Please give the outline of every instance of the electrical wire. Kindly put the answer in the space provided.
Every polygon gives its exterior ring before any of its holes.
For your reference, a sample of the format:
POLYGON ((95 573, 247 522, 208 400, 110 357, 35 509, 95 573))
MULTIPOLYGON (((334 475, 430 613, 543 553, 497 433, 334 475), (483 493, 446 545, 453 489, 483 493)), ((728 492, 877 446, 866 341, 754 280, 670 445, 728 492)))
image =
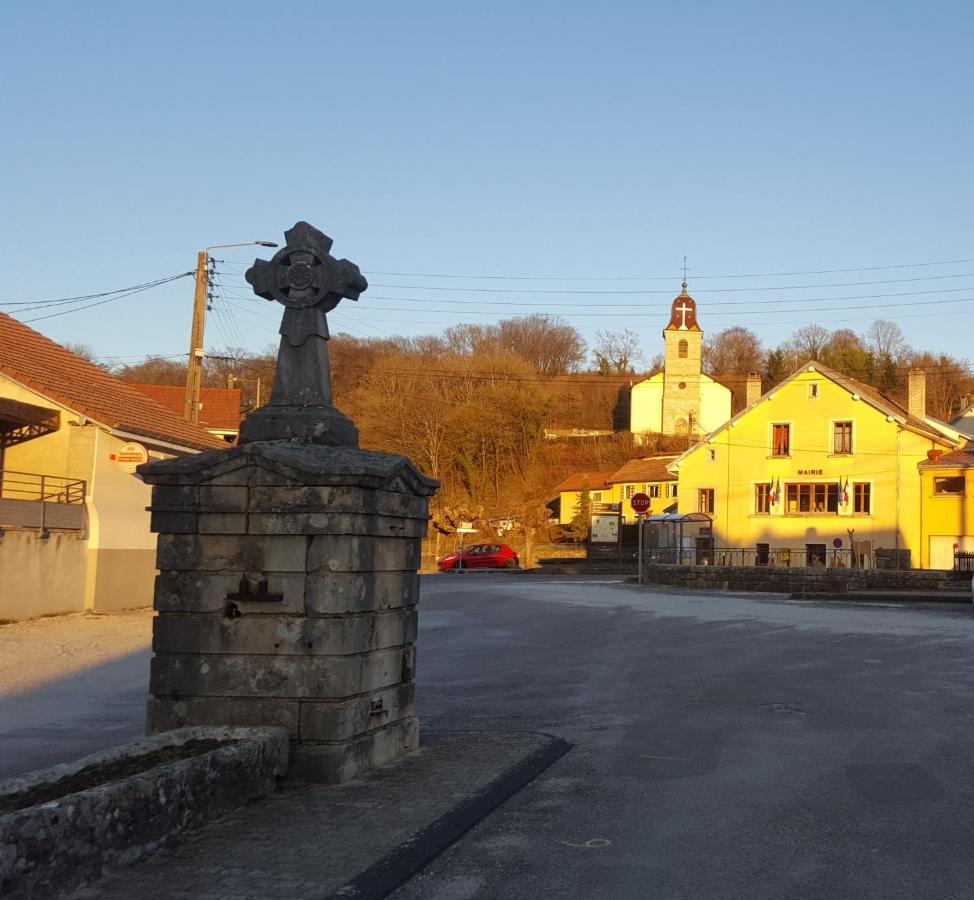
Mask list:
MULTIPOLYGON (((679 277, 677 273, 666 275, 585 276, 563 275, 512 275, 433 273, 420 273, 396 271, 381 271, 362 268, 365 274, 399 277, 419 277, 485 280, 543 280, 588 281, 668 280, 674 280, 679 277)), ((709 275, 693 275, 693 280, 701 280, 778 277, 793 277, 809 275, 840 274, 867 271, 877 271, 965 264, 974 262, 970 257, 962 259, 915 263, 784 272, 719 274, 709 275)))
MULTIPOLYGON (((605 289, 589 290, 542 288, 480 288, 427 285, 375 284, 370 287, 389 289, 424 290, 481 293, 533 294, 630 295, 634 294, 641 295, 649 294, 672 295, 672 289, 627 289, 609 290, 605 289)), ((886 284, 897 284, 974 277, 974 273, 958 273, 945 275, 922 276, 899 279, 892 279, 781 286, 760 286, 702 289, 694 292, 699 293, 728 293, 803 290, 855 286, 868 286, 886 284)))
POLYGON ((17 306, 24 306, 40 308, 49 306, 66 304, 107 297, 113 295, 144 290, 164 284, 186 277, 195 275, 195 271, 188 271, 182 273, 119 289, 77 296, 49 300, 19 301, 0 301, 0 307, 17 306))

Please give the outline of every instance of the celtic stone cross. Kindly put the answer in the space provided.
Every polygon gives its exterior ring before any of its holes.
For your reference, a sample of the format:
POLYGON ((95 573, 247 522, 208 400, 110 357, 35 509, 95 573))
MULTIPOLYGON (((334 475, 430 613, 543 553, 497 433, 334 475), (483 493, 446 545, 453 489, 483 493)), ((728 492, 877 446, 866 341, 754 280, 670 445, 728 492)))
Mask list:
POLYGON ((333 406, 327 343, 329 336, 326 315, 344 298, 356 300, 369 285, 357 266, 345 259, 337 260, 330 255, 333 240, 303 220, 285 233, 286 243, 270 261, 257 259, 245 276, 257 296, 281 303, 285 308, 280 329, 281 339, 271 400, 246 418, 241 426, 240 443, 268 440, 286 440, 337 446, 358 446, 358 432, 351 421, 333 406))

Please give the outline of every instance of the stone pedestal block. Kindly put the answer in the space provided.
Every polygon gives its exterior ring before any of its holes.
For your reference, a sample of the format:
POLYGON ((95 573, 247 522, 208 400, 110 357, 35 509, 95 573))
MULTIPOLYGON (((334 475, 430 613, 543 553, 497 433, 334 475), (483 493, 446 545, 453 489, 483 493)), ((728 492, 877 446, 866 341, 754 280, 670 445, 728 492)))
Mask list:
POLYGON ((420 552, 428 521, 428 501, 437 485, 401 457, 350 448, 269 441, 151 464, 140 470, 145 481, 153 485, 152 525, 159 534, 153 648, 148 719, 150 733, 193 725, 277 725, 287 728, 291 739, 291 778, 339 783, 418 747, 418 727, 413 704, 420 552))

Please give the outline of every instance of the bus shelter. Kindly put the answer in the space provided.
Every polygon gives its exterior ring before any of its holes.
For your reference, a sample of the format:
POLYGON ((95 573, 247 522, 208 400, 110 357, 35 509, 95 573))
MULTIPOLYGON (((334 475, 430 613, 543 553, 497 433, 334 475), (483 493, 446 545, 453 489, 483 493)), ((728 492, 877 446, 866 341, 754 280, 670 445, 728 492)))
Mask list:
POLYGON ((700 512, 678 513, 656 513, 643 519, 643 551, 645 559, 650 562, 679 565, 712 565, 714 561, 714 541, 711 515, 700 512))

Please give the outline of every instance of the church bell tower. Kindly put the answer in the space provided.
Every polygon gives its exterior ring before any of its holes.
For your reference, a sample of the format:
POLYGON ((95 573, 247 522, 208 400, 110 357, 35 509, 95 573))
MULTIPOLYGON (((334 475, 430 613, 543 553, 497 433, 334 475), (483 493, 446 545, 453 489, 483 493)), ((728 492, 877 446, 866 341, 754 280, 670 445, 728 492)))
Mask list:
POLYGON ((701 419, 701 396, 702 332, 697 322, 696 302, 688 293, 688 285, 684 280, 681 294, 673 300, 669 324, 664 328, 665 354, 662 411, 662 434, 692 434, 702 432, 701 419))

